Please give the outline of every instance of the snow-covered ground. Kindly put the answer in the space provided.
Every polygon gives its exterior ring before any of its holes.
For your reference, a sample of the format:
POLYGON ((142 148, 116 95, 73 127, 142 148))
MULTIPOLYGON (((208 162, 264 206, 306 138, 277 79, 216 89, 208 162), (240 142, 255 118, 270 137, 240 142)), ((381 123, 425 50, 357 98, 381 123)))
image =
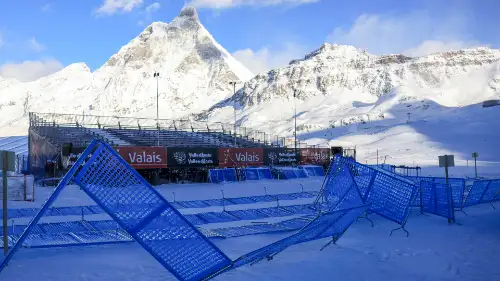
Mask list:
MULTIPOLYGON (((321 247, 327 243, 328 238, 290 247, 278 255, 271 262, 265 261, 252 266, 246 266, 224 274, 213 280, 344 280, 348 281, 369 280, 500 280, 499 256, 500 246, 499 230, 500 216, 489 204, 466 208, 467 214, 456 212, 458 224, 448 225, 446 219, 429 215, 419 215, 417 211, 412 211, 406 227, 410 234, 408 238, 400 230, 389 236, 391 230, 399 226, 376 215, 369 216, 375 223, 373 229, 367 220, 361 219, 353 224, 336 245, 332 245, 320 252, 321 247)), ((115 281, 132 280, 137 281, 176 280, 173 276, 136 243, 127 244, 38 249, 20 249, 9 265, 0 275, 0 280, 48 280, 115 281)), ((188 200, 221 198, 223 189, 225 197, 234 197, 295 192, 319 190, 323 178, 312 178, 284 181, 265 181, 219 184, 174 184, 157 187, 161 194, 171 202, 175 193, 176 200, 188 200)), ((213 240, 230 258, 234 258, 284 237, 291 233, 255 235, 234 238, 213 240)), ((78 187, 71 186, 63 191, 55 204, 57 207, 94 204, 78 187)), ((38 188, 36 202, 10 202, 10 208, 39 207, 51 193, 52 188, 38 188)), ((238 206, 237 208, 257 208, 275 206, 274 202, 238 206)), ((209 211, 222 211, 222 207, 211 207, 209 211)), ((492 175, 500 176, 498 168, 492 175)), ((182 209, 185 214, 191 211, 182 209)))

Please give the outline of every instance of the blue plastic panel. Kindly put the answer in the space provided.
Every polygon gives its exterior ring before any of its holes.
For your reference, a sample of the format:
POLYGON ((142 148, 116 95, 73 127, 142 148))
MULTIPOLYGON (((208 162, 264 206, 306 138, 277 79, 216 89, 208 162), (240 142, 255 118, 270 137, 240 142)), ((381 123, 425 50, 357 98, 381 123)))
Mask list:
POLYGON ((316 216, 306 216, 302 217, 286 220, 276 223, 270 224, 267 223, 248 225, 236 227, 231 227, 214 229, 214 231, 218 233, 222 236, 226 238, 238 237, 242 236, 259 234, 279 232, 288 231, 292 231, 297 230, 305 226, 311 222, 316 216))
POLYGON ((482 202, 483 195, 487 190, 491 182, 491 180, 477 180, 479 181, 474 181, 474 182, 470 190, 464 203, 464 207, 466 207, 479 204, 482 202))
POLYGON ((236 182, 237 180, 236 174, 236 170, 233 168, 228 168, 221 170, 223 171, 223 175, 224 181, 229 182, 236 182))
POLYGON ((243 204, 251 204, 259 202, 261 202, 253 198, 247 197, 239 197, 237 198, 226 198, 225 201, 228 202, 230 203, 228 204, 236 204, 234 205, 243 204))
POLYGON ((474 181, 474 182, 470 190, 464 203, 464 207, 468 206, 500 200, 500 179, 493 180, 484 180, 474 181))
POLYGON ((356 184, 347 165, 343 164, 342 166, 337 167, 329 174, 322 191, 323 193, 324 205, 328 211, 332 211, 340 209, 344 209, 356 207, 363 205, 363 200, 356 184))
POLYGON ((299 169, 297 168, 293 170, 296 175, 297 178, 306 178, 308 177, 306 173, 303 169, 299 169))
POLYGON ((180 280, 199 280, 228 266, 232 261, 206 238, 156 191, 108 145, 101 143, 84 166, 75 177, 74 181, 125 230, 156 259, 180 280), (128 210, 119 206, 129 204, 146 204, 150 207, 137 210, 128 210), (162 225, 162 230, 154 227, 158 225, 162 225))
POLYGON ((308 167, 304 167, 304 169, 310 177, 311 176, 317 176, 316 172, 316 168, 315 167, 307 166, 308 167))
POLYGON ((269 168, 258 168, 257 171, 258 169, 259 178, 262 179, 273 179, 271 172, 269 168))
POLYGON ((235 217, 239 218, 241 220, 250 220, 266 218, 269 217, 265 214, 257 211, 259 210, 257 209, 246 209, 244 210, 240 210, 228 211, 228 213, 229 213, 235 217))
POLYGON ((208 170, 208 178, 209 178, 211 183, 220 183, 224 181, 224 171, 221 169, 210 169, 212 170, 208 170))
POLYGON ((343 169, 343 165, 347 165, 354 179, 361 194, 363 199, 366 200, 369 191, 372 186, 374 180, 377 173, 376 170, 364 165, 359 164, 352 159, 351 158, 336 156, 334 160, 330 165, 329 169, 326 183, 333 178, 330 176, 335 173, 340 169, 343 169))
POLYGON ((283 170, 282 168, 283 178, 286 179, 292 179, 297 178, 297 176, 295 172, 294 173, 294 169, 288 168, 284 168, 283 170))
POLYGON ((201 213, 197 214, 197 216, 208 223, 220 223, 227 222, 236 221, 239 219, 236 217, 231 215, 230 213, 226 212, 208 212, 206 213, 201 213))
POLYGON ((215 229, 214 231, 219 234, 226 238, 238 237, 241 236, 252 235, 262 233, 257 230, 258 229, 253 229, 245 226, 242 226, 238 227, 231 227, 215 229))
POLYGON ((314 170, 315 177, 316 176, 325 176, 325 174, 323 168, 319 166, 313 168, 314 170))
POLYGON ((277 207, 271 207, 267 208, 261 208, 257 209, 259 212, 265 214, 265 216, 272 217, 280 217, 293 215, 294 214, 285 209, 277 207))
POLYGON ((410 182, 402 181, 389 174, 386 174, 379 171, 376 176, 367 198, 366 202, 371 204, 370 210, 395 222, 400 224, 404 224, 409 213, 411 204, 416 194, 417 186, 410 182))
POLYGON ((280 207, 294 214, 305 214, 309 215, 316 214, 317 212, 317 210, 313 209, 313 204, 307 204, 305 205, 294 205, 284 206, 280 207))
POLYGON ((276 198, 269 195, 261 195, 259 196, 253 196, 247 197, 250 199, 259 202, 269 202, 276 201, 276 198))
POLYGON ((500 200, 500 193, 499 195, 500 189, 500 180, 498 179, 496 180, 491 180, 490 184, 488 186, 487 190, 485 191, 481 200, 481 204, 482 203, 500 200))
POLYGON ((454 219, 454 209, 452 203, 451 194, 451 190, 449 186, 445 184, 438 183, 426 181, 421 181, 420 185, 422 201, 422 211, 440 216, 451 219, 454 219))
POLYGON ((259 176, 258 169, 252 168, 245 168, 244 172, 245 174, 245 179, 248 180, 259 180, 259 176))
POLYGON ((399 224, 404 224, 409 214, 411 205, 417 193, 417 186, 414 182, 403 177, 379 168, 375 168, 360 164, 349 158, 336 156, 330 167, 330 174, 341 168, 343 164, 347 164, 353 177, 356 182, 366 204, 370 204, 370 211, 380 215, 399 224))
POLYGON ((176 203, 184 208, 203 208, 211 206, 202 200, 193 200, 191 201, 176 201, 176 203))
MULTIPOLYGON (((450 184, 452 193, 453 201, 453 205, 455 209, 461 209, 463 205, 464 196, 465 190, 465 184, 466 180, 462 178, 449 178, 448 183, 450 184)), ((446 178, 442 177, 424 177, 406 176, 404 177, 414 182, 419 185, 421 181, 436 182, 434 183, 446 184, 446 178)), ((414 204, 415 205, 420 206, 420 199, 418 195, 414 204)))

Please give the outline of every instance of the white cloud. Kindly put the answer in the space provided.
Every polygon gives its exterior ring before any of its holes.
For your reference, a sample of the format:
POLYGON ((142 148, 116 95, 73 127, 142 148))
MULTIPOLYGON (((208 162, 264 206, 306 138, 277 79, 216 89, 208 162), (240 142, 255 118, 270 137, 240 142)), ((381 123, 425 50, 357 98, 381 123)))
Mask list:
POLYGON ((270 70, 288 65, 291 60, 303 57, 306 53, 306 49, 302 46, 290 43, 284 45, 284 47, 277 49, 265 47, 255 51, 249 48, 235 51, 232 56, 239 61, 251 71, 256 74, 269 71, 270 70))
POLYGON ((459 41, 461 40, 453 41, 446 41, 446 42, 434 40, 426 40, 419 45, 413 48, 408 49, 404 51, 404 54, 415 57, 423 56, 435 53, 461 49, 466 48, 471 48, 481 46, 485 45, 475 41, 459 41))
POLYGON ((322 0, 192 0, 189 5, 199 8, 212 8, 219 9, 235 7, 240 6, 268 6, 285 5, 283 4, 290 5, 298 5, 318 2, 322 0))
POLYGON ((51 74, 58 71, 63 68, 63 65, 58 61, 54 59, 42 59, 44 60, 32 61, 24 61, 20 63, 7 63, 0 66, 0 76, 7 78, 14 78, 22 82, 27 82, 37 80, 37 79, 51 74))
POLYGON ((144 15, 144 19, 141 20, 137 23, 142 26, 152 21, 152 19, 153 13, 157 12, 161 7, 160 3, 156 2, 146 7, 143 12, 140 13, 144 15))
POLYGON ((408 15, 394 16, 368 15, 362 15, 358 17, 351 27, 347 28, 340 27, 336 28, 328 37, 328 41, 339 44, 346 44, 365 49, 369 52, 376 54, 403 53, 407 55, 420 56, 427 55, 433 53, 469 47, 474 47, 480 45, 477 41, 467 38, 467 32, 464 31, 467 24, 467 18, 459 16, 444 18, 436 20, 424 13, 413 13, 408 15))
POLYGON ((51 11, 51 7, 52 8, 50 3, 48 3, 46 4, 41 7, 41 11, 43 12, 47 12, 51 11))
POLYGON ((158 2, 156 2, 146 7, 145 10, 146 13, 151 13, 155 12, 159 10, 161 6, 158 2))
POLYGON ((94 12, 98 15, 112 15, 118 12, 122 12, 126 13, 130 12, 136 8, 142 7, 144 0, 105 0, 104 3, 94 12))
POLYGON ((45 50, 46 49, 44 45, 38 42, 35 37, 32 37, 28 42, 28 48, 32 51, 37 52, 41 52, 45 50))

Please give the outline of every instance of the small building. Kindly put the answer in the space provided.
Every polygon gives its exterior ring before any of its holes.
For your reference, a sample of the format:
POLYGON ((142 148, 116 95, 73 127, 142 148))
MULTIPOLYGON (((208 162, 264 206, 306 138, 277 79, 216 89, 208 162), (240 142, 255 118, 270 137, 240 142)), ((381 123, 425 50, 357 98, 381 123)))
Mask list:
POLYGON ((482 106, 485 107, 491 107, 500 105, 500 100, 486 100, 488 101, 484 101, 482 106))

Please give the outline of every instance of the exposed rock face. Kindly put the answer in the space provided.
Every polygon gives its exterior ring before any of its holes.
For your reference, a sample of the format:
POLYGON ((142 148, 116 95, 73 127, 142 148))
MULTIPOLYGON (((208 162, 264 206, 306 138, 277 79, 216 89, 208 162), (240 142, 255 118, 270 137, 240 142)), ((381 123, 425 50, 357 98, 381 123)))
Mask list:
MULTIPOLYGON (((331 45, 326 42, 318 49, 307 55, 303 59, 291 61, 288 66, 261 74, 248 81, 235 97, 241 103, 243 107, 252 106, 275 99, 293 96, 293 91, 298 90, 298 99, 305 100, 312 96, 322 95, 329 96, 333 93, 340 90, 348 90, 367 93, 379 97, 402 85, 411 85, 425 92, 440 92, 455 80, 464 81, 463 79, 470 80, 472 76, 484 76, 485 80, 475 86, 476 90, 484 92, 484 96, 493 95, 498 91, 498 79, 500 75, 500 51, 495 49, 483 48, 470 49, 441 53, 419 58, 413 58, 402 55, 388 55, 376 56, 350 46, 331 45)), ((476 102, 470 92, 464 92, 457 104, 476 102)))

